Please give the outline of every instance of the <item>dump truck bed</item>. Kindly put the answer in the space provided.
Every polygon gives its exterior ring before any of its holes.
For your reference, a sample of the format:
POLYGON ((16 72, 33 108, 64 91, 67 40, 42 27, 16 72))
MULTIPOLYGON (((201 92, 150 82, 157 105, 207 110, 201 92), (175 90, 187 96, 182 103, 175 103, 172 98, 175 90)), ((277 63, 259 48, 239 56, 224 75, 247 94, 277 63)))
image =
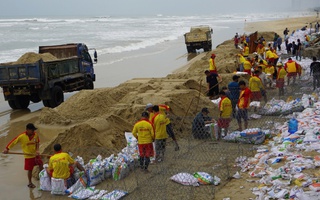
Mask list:
POLYGON ((79 44, 73 43, 69 44, 58 45, 48 46, 39 46, 39 53, 51 53, 51 54, 59 59, 67 58, 75 56, 79 56, 78 47, 79 44))

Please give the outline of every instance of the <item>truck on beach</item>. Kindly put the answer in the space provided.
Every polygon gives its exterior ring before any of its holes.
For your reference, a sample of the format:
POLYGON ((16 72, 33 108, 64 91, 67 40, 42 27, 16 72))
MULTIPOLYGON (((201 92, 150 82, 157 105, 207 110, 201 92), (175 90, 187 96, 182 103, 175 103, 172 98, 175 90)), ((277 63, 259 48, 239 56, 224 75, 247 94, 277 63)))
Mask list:
POLYGON ((94 60, 92 59, 87 46, 82 43, 70 43, 72 44, 67 44, 48 46, 39 46, 39 54, 34 53, 30 53, 26 56, 24 56, 23 62, 18 62, 4 63, 0 63, 0 88, 2 86, 4 98, 12 109, 25 109, 29 106, 30 101, 36 103, 42 101, 44 106, 53 108, 59 106, 64 100, 64 92, 69 92, 78 91, 84 89, 94 89, 94 84, 93 83, 96 78, 94 72, 93 64, 97 62, 97 54, 94 48, 94 60), (40 59, 30 62, 28 60, 28 55, 32 55, 33 57, 39 55, 40 59), (50 59, 43 59, 41 55, 51 55, 50 59))
POLYGON ((184 34, 185 42, 188 54, 189 53, 197 52, 196 51, 196 49, 200 49, 203 48, 205 52, 206 51, 211 51, 212 49, 212 36, 211 38, 212 33, 212 29, 208 26, 196 26, 190 28, 190 32, 184 34))

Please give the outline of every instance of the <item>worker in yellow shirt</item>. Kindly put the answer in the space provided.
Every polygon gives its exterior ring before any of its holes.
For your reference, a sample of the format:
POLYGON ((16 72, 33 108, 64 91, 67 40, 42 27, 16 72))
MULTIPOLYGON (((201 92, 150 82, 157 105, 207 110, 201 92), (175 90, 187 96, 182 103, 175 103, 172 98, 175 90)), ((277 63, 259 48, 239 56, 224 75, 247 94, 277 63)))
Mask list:
MULTIPOLYGON (((249 89, 250 89, 252 93, 251 100, 254 101, 258 101, 260 102, 262 96, 261 91, 262 90, 264 90, 264 87, 261 80, 259 76, 260 72, 257 70, 255 70, 252 77, 249 80, 249 89)), ((256 108, 255 109, 256 111, 256 108)))
POLYGON ((46 170, 50 177, 52 177, 58 179, 64 179, 66 182, 68 178, 72 178, 75 168, 77 168, 81 171, 85 171, 85 170, 81 164, 73 160, 68 153, 62 152, 62 148, 60 144, 58 143, 53 146, 55 154, 54 155, 50 157, 49 162, 48 168, 46 170))
POLYGON ((155 131, 155 149, 156 153, 155 160, 156 162, 160 162, 163 161, 164 157, 165 150, 166 146, 166 140, 168 137, 166 126, 168 123, 168 118, 159 112, 159 107, 160 106, 157 105, 153 106, 153 111, 155 114, 151 121, 154 127, 155 131))
POLYGON ((272 63, 270 62, 268 62, 268 64, 265 70, 265 72, 269 81, 268 80, 269 84, 269 88, 271 88, 273 84, 273 75, 275 71, 275 69, 272 63))
POLYGON ((150 163, 150 157, 154 156, 153 143, 155 136, 154 129, 152 124, 149 120, 149 113, 145 111, 145 112, 142 113, 141 118, 138 122, 136 122, 133 128, 132 132, 135 138, 137 138, 138 142, 139 153, 140 159, 140 164, 141 170, 145 172, 146 173, 148 173, 148 167, 150 163))
POLYGON ((260 65, 262 69, 262 73, 263 71, 265 73, 267 66, 267 62, 266 61, 261 59, 259 62, 258 68, 260 65))
POLYGON ((269 63, 274 64, 275 60, 274 53, 273 54, 272 49, 268 48, 266 50, 266 59, 268 62, 269 63))
POLYGON ((249 51, 250 53, 249 48, 247 43, 244 43, 243 54, 244 57, 248 57, 249 55, 249 51))
POLYGON ((210 73, 216 73, 217 75, 218 71, 217 73, 217 68, 215 63, 215 59, 216 55, 214 54, 212 54, 209 60, 209 69, 210 73))
POLYGON ((241 53, 239 54, 236 55, 236 56, 239 67, 239 69, 242 73, 244 70, 244 66, 243 68, 244 63, 246 60, 243 56, 243 54, 241 53))
POLYGON ((250 75, 251 75, 251 71, 252 67, 251 60, 248 56, 247 58, 244 62, 243 64, 244 70, 244 72, 246 72, 250 75))
POLYGON ((285 95, 284 94, 284 84, 285 80, 284 80, 287 74, 286 70, 284 68, 282 63, 278 63, 277 66, 278 70, 276 82, 276 86, 279 90, 279 96, 285 95))
POLYGON ((17 143, 20 143, 24 156, 25 160, 24 169, 29 172, 27 173, 29 184, 27 185, 29 188, 33 188, 37 187, 32 183, 32 173, 34 166, 39 166, 39 170, 42 171, 43 167, 43 163, 40 157, 39 156, 39 144, 40 140, 38 135, 35 131, 37 128, 32 123, 28 123, 26 126, 26 131, 22 133, 9 142, 3 152, 5 154, 9 153, 9 150, 14 147, 17 143))
POLYGON ((293 58, 289 58, 287 62, 285 64, 284 68, 287 72, 287 84, 289 87, 291 76, 293 79, 293 84, 295 84, 297 73, 299 67, 297 63, 296 62, 291 59, 293 58))
POLYGON ((219 118, 217 123, 219 128, 218 134, 218 138, 215 139, 220 140, 221 138, 221 136, 226 136, 228 132, 228 129, 230 124, 232 112, 232 105, 231 101, 227 96, 225 92, 223 90, 219 92, 219 94, 221 99, 219 103, 219 107, 220 113, 219 118))
POLYGON ((264 45, 259 43, 257 46, 257 47, 256 51, 258 55, 260 55, 261 58, 264 58, 265 50, 265 49, 264 45))

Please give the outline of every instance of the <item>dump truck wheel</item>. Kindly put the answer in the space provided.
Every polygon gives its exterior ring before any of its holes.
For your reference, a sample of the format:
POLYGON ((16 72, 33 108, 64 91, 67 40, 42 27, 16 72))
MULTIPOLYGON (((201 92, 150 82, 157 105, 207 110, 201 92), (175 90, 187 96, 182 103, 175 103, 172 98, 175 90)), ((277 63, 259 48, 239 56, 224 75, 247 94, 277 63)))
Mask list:
POLYGON ((15 100, 8 100, 8 102, 9 106, 13 109, 17 109, 17 107, 15 103, 15 100))
POLYGON ((46 107, 50 107, 50 105, 49 100, 42 100, 44 106, 46 107))
POLYGON ((51 91, 51 99, 49 101, 50 107, 54 108, 55 107, 59 106, 64 100, 64 96, 62 88, 59 86, 54 86, 51 91))
POLYGON ((24 109, 28 108, 28 107, 30 103, 30 96, 26 95, 19 95, 21 96, 16 96, 15 104, 16 104, 17 109, 24 109))
POLYGON ((84 89, 94 89, 94 84, 92 80, 92 79, 87 77, 86 79, 85 77, 84 84, 84 89))
POLYGON ((40 97, 38 96, 40 95, 33 93, 35 94, 31 94, 30 99, 33 103, 37 103, 41 101, 40 97))

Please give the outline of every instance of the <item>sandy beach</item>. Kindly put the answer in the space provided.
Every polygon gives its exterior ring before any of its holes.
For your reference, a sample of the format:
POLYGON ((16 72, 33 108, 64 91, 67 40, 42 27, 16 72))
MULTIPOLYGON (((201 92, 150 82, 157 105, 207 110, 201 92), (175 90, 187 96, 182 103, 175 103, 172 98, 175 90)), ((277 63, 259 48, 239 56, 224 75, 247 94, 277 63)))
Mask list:
MULTIPOLYGON (((220 162, 219 158, 213 158, 214 148, 219 148, 226 151, 228 150, 223 148, 238 148, 233 144, 220 144, 214 147, 208 143, 192 140, 190 133, 192 120, 202 107, 207 107, 213 111, 209 114, 216 118, 218 114, 217 108, 205 95, 206 86, 204 72, 208 67, 208 60, 213 51, 217 56, 216 61, 219 72, 223 79, 222 86, 231 81, 232 73, 236 69, 234 55, 239 52, 233 47, 233 40, 221 41, 219 47, 211 52, 187 55, 182 38, 171 43, 170 48, 165 44, 159 47, 159 54, 149 55, 146 49, 141 51, 141 56, 122 61, 108 69, 106 57, 101 57, 96 68, 97 78, 96 89, 79 92, 67 98, 64 103, 54 109, 43 107, 39 104, 31 105, 30 109, 25 111, 6 111, 3 105, 8 103, 0 100, 0 108, 4 108, 1 127, 6 136, 0 140, 0 146, 2 150, 12 138, 25 129, 25 124, 32 121, 38 127, 41 140, 41 152, 51 155, 54 143, 61 143, 65 152, 72 152, 74 156, 82 156, 86 162, 99 154, 106 158, 112 154, 117 154, 126 144, 124 136, 124 131, 131 131, 133 125, 139 118, 147 103, 159 104, 164 103, 169 105, 172 109, 172 121, 182 149, 178 152, 174 152, 171 138, 168 143, 168 157, 164 164, 151 167, 152 174, 144 177, 143 181, 154 183, 153 187, 165 188, 167 199, 173 199, 186 198, 185 194, 189 192, 200 198, 209 198, 213 196, 212 188, 206 187, 199 189, 185 189, 169 180, 170 176, 181 171, 212 170, 212 166, 220 162), (204 147, 211 159, 199 159, 199 155, 204 152, 204 147), (196 158, 186 156, 190 150, 190 146, 196 147, 192 152, 196 158), (114 69, 121 68, 121 73, 114 69)), ((1 198, 6 199, 67 199, 67 197, 59 197, 53 196, 49 193, 27 188, 26 173, 23 169, 23 158, 15 155, 0 155, 0 177, 4 180, 1 184, 1 198)), ((238 24, 236 30, 243 26, 246 32, 269 32, 264 35, 267 40, 272 40, 273 30, 281 36, 285 27, 292 31, 319 20, 315 17, 289 18, 281 20, 238 24)), ((219 187, 215 195, 216 199, 222 199, 228 196, 232 199, 246 199, 254 197, 249 188, 254 184, 245 182, 245 178, 228 182, 223 180, 224 186, 219 187)), ((97 188, 104 189, 125 189, 133 193, 128 195, 127 199, 136 199, 141 192, 150 187, 143 182, 137 183, 141 174, 135 172, 122 181, 115 182, 111 180, 101 183, 97 188)), ((226 154, 222 156, 229 157, 232 162, 237 155, 226 154)), ((234 29, 227 31, 230 40, 234 35, 234 29)), ((16 146, 13 151, 20 151, 20 147, 16 146)), ((157 197, 157 191, 152 190, 153 194, 157 197)), ((39 186, 39 181, 34 182, 39 186)))

